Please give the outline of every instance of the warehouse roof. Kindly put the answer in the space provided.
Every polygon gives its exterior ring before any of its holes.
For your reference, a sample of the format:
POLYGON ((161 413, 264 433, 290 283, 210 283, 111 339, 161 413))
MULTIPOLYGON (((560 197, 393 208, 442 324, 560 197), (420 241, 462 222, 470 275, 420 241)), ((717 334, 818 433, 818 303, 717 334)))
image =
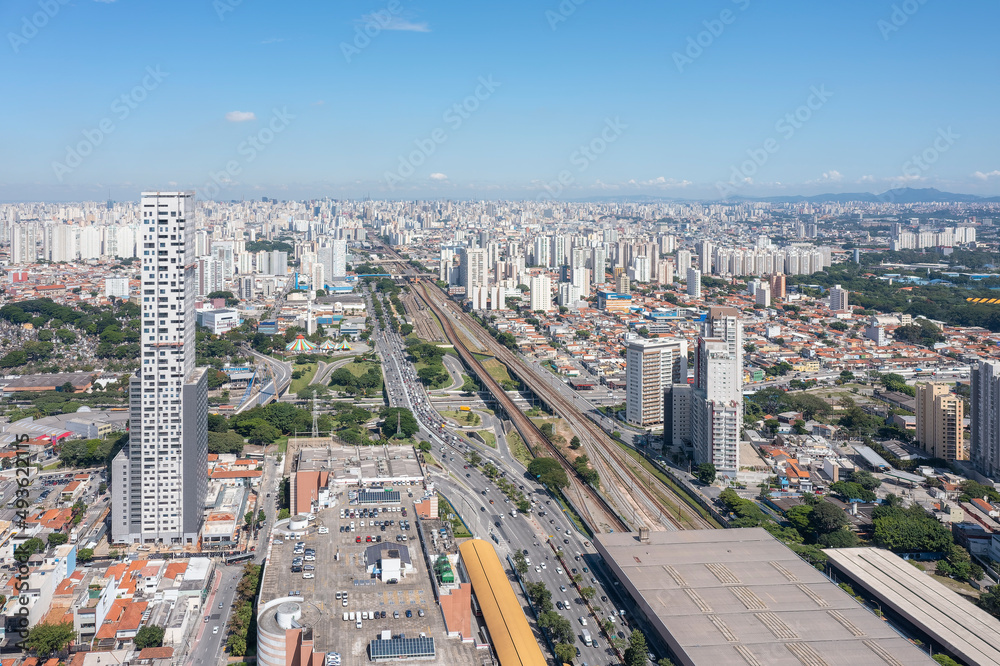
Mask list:
POLYGON ((1000 621, 893 553, 885 550, 870 548, 827 549, 830 562, 839 570, 877 597, 887 607, 900 614, 960 659, 971 664, 1000 664, 1000 647, 997 642, 1000 631, 1000 621))
POLYGON ((682 664, 773 666, 833 666, 884 663, 893 666, 933 663, 930 659, 872 613, 761 528, 744 529, 652 532, 644 543, 633 533, 602 534, 594 539, 600 554, 682 664))
POLYGON ((472 539, 463 543, 459 548, 463 564, 471 583, 501 666, 546 666, 547 664, 511 586, 500 560, 492 546, 484 540, 472 539))

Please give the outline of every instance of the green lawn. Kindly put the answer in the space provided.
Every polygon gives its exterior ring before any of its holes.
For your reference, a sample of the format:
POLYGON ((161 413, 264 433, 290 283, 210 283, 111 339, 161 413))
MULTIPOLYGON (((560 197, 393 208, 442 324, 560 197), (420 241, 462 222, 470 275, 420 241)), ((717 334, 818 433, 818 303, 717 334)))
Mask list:
POLYGON ((529 451, 527 446, 521 437, 519 433, 515 431, 511 431, 507 436, 507 440, 508 446, 516 459, 526 467, 532 461, 533 457, 529 451))
POLYGON ((293 379, 289 388, 289 393, 296 393, 308 386, 314 377, 318 366, 318 363, 309 363, 305 364, 297 364, 293 366, 293 371, 298 371, 302 372, 302 376, 297 379, 293 379))
POLYGON ((504 364, 492 357, 489 357, 489 359, 481 362, 481 364, 491 377, 498 381, 501 381, 505 380, 512 381, 507 368, 504 364))
POLYGON ((439 493, 439 514, 442 519, 447 519, 446 516, 450 513, 454 514, 455 518, 450 521, 452 525, 453 532, 456 539, 472 537, 472 535, 465 527, 458 515, 457 511, 448 501, 444 496, 439 493))
POLYGON ((443 411, 440 412, 443 417, 452 419, 461 425, 473 427, 481 425, 481 418, 476 414, 470 411, 466 412, 460 411, 443 411))
POLYGON ((486 444, 492 448, 496 448, 496 436, 492 430, 482 430, 477 433, 485 440, 486 444))

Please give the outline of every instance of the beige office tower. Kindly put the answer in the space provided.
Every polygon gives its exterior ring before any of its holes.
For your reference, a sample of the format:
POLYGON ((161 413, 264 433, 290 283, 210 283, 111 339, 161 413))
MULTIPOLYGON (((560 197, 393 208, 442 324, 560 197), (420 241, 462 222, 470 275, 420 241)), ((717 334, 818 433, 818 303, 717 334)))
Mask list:
POLYGON ((964 412, 963 402, 957 395, 951 394, 949 384, 940 382, 917 384, 916 403, 916 437, 925 452, 933 457, 948 460, 968 460, 968 453, 965 445, 963 424, 964 412))
POLYGON ((674 384, 687 382, 687 343, 685 339, 655 339, 640 339, 629 341, 626 347, 626 379, 627 385, 626 418, 628 422, 640 427, 659 425, 664 422, 664 391, 674 384))

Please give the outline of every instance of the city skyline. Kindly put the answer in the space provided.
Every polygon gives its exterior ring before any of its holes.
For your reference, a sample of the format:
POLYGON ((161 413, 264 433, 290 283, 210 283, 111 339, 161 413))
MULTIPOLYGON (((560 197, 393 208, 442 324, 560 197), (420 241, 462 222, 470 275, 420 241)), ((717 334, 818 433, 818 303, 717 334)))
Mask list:
POLYGON ((845 3, 798 12, 788 1, 762 6, 747 0, 688 7, 664 7, 648 2, 630 12, 597 3, 505 3, 503 7, 456 8, 391 2, 300 10, 219 0, 214 3, 174 2, 169 8, 147 3, 88 2, 45 9, 35 1, 5 5, 7 84, 30 94, 33 101, 1 112, 11 131, 4 146, 13 157, 0 172, 0 201, 61 201, 131 199, 142 189, 195 189, 200 199, 281 198, 487 199, 576 200, 602 196, 693 199, 881 191, 908 186, 988 196, 1000 195, 1000 166, 994 157, 996 89, 985 86, 998 64, 987 31, 999 10, 985 3, 956 6, 931 3, 845 3), (126 36, 142 29, 177 37, 138 43, 126 36))

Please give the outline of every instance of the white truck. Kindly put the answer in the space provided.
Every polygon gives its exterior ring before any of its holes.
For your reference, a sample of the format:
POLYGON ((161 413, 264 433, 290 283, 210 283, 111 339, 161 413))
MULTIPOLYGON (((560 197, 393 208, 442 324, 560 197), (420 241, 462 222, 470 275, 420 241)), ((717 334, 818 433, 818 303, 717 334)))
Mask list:
POLYGON ((582 636, 584 644, 589 647, 592 646, 593 643, 591 635, 588 629, 584 628, 582 631, 582 636))

